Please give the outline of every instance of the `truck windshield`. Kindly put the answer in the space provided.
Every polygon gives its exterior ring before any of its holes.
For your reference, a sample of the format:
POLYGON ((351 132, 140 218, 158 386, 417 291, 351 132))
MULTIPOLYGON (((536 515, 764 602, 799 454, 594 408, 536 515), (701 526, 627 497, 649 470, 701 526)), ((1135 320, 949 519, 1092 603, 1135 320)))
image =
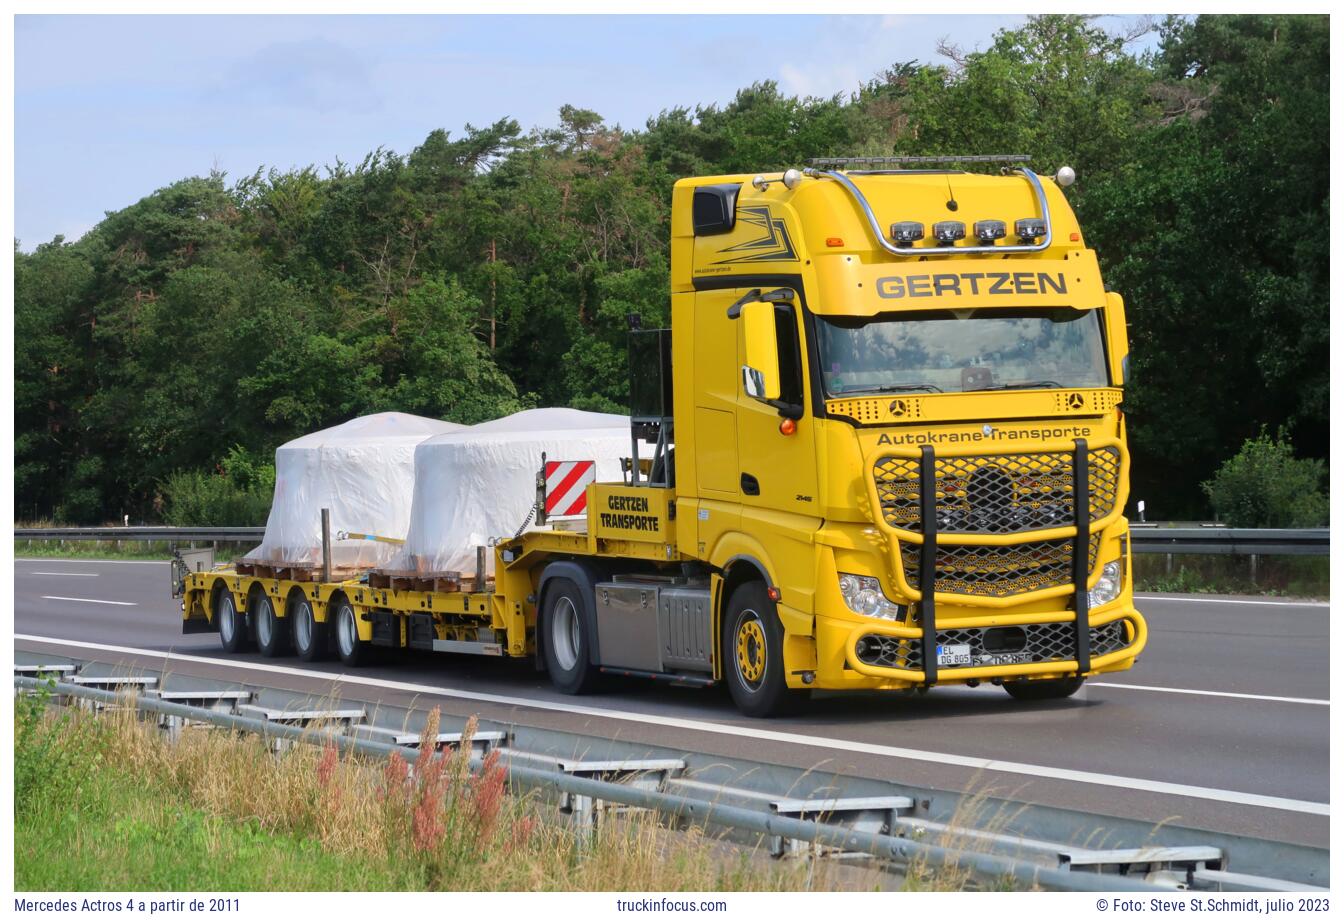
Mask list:
POLYGON ((819 317, 819 344, 824 386, 829 396, 894 392, 959 392, 1007 389, 1100 387, 1108 385, 1099 310, 1051 309, 1011 310, 995 309, 933 310, 863 317, 819 317))

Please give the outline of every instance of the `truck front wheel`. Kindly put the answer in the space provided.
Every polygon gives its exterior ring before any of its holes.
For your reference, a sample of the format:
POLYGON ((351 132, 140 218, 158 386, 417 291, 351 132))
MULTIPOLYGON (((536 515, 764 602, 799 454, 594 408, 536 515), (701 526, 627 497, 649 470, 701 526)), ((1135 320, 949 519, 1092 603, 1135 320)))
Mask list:
POLYGON ((584 603, 578 586, 570 579, 556 578, 547 585, 543 615, 543 643, 545 663, 553 685, 562 692, 570 695, 590 692, 596 688, 600 674, 590 663, 589 641, 582 613, 584 603))
POLYGON ((1015 699, 1021 701, 1039 701, 1068 698, 1077 692, 1083 685, 1085 678, 1079 677, 1045 680, 1023 680, 1004 682, 1004 689, 1015 699))
POLYGON ((752 582, 738 587, 731 596, 723 622, 722 644, 724 673, 734 702, 743 714, 760 718, 782 715, 794 710, 802 702, 802 691, 790 690, 786 685, 782 652, 783 628, 763 583, 752 582))

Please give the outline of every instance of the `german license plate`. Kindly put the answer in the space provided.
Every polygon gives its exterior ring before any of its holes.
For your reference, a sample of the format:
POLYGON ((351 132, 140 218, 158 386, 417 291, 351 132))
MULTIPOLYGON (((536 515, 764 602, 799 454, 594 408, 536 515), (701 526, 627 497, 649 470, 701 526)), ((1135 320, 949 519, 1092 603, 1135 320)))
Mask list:
POLYGON ((977 664, 981 666, 988 666, 1029 663, 1033 660, 1030 652, 1013 652, 1007 653, 984 654, 978 657, 977 664))
POLYGON ((950 645, 940 645, 936 647, 937 661, 938 666, 948 666, 967 665, 971 664, 971 653, 969 644, 954 644, 950 645))

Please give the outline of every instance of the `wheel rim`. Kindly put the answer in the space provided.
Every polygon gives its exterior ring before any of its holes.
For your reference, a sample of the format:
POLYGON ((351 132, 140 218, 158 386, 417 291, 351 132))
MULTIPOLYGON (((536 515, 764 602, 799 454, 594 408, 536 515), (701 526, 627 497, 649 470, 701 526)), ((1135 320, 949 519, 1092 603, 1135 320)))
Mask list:
POLYGON ((294 625, 296 642, 301 651, 307 651, 311 643, 312 631, 312 613, 311 608, 306 601, 299 603, 296 608, 294 625))
POLYGON ((258 614, 257 630, 260 644, 267 647, 272 644, 274 628, 273 619, 273 610, 269 599, 264 596, 258 614))
POLYGON ((560 597, 553 609, 551 635, 552 645, 557 662, 563 670, 570 671, 577 665, 579 657, 578 652, 581 642, 579 632, 579 621, 573 601, 567 597, 560 597))
POLYGON ((226 594, 222 598, 219 607, 219 627, 222 641, 227 644, 233 641, 236 625, 234 615, 235 611, 232 597, 226 594))
POLYGON ((353 655, 356 645, 356 630, 352 609, 347 606, 340 609, 338 636, 342 653, 347 656, 353 655))
POLYGON ((765 634, 759 616, 754 610, 745 610, 739 620, 736 635, 736 651, 735 662, 738 675, 744 685, 752 689, 759 685, 765 673, 767 658, 765 634))

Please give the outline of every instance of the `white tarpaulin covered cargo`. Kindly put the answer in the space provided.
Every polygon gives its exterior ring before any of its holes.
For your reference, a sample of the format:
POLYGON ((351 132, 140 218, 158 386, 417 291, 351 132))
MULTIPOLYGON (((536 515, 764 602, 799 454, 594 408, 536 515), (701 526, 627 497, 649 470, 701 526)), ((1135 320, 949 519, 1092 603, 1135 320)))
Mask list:
POLYGON ((321 565, 321 509, 330 508, 333 568, 370 568, 378 566, 400 549, 396 545, 371 541, 336 541, 337 532, 344 531, 399 538, 406 535, 415 480, 415 447, 429 437, 460 430, 465 426, 403 413, 387 412, 357 418, 340 425, 303 436, 279 447, 276 452, 276 485, 263 542, 244 561, 274 565, 321 565))
MULTIPOLYGON (((544 451, 548 461, 596 461, 596 481, 621 481, 620 459, 631 454, 629 417, 559 408, 529 410, 424 441, 416 449, 414 496, 405 546, 385 568, 389 571, 427 573, 458 572, 470 575, 476 570, 476 546, 489 545, 493 539, 512 537, 527 518, 536 498, 536 477, 544 451)), ((493 573, 494 553, 486 553, 488 573, 493 573)), ((567 502, 564 511, 574 511, 574 502, 567 502)))

